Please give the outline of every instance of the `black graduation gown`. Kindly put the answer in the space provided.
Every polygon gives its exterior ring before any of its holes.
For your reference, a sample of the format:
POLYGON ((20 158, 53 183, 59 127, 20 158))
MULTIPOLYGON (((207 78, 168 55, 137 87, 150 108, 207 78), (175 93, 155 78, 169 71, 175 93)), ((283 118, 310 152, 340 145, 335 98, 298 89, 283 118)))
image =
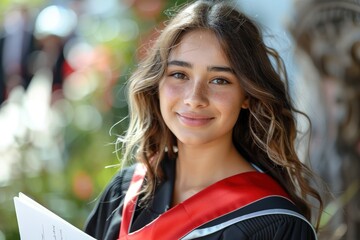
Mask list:
MULTIPOLYGON (((305 219, 291 214, 266 214, 231 224, 214 232, 192 239, 202 239, 213 240, 217 239, 234 240, 253 240, 257 239, 262 240, 273 239, 278 240, 282 239, 293 240, 306 240, 317 239, 312 226, 305 219)), ((85 227, 85 232, 97 239, 106 240, 113 240, 118 239, 123 209, 124 197, 131 181, 132 175, 134 171, 134 166, 122 170, 113 178, 104 191, 87 221, 85 227)), ((167 178, 159 185, 151 202, 145 207, 137 206, 131 226, 130 232, 140 229, 168 210, 171 203, 175 172, 175 161, 165 159, 163 162, 163 168, 167 178)), ((268 211, 274 209, 284 208, 293 212, 298 212, 297 208, 289 201, 283 198, 274 196, 262 199, 221 217, 202 225, 199 229, 208 229, 215 226, 221 225, 222 223, 231 221, 235 216, 243 216, 261 211, 268 211)), ((175 224, 182 224, 174 220, 175 224)))

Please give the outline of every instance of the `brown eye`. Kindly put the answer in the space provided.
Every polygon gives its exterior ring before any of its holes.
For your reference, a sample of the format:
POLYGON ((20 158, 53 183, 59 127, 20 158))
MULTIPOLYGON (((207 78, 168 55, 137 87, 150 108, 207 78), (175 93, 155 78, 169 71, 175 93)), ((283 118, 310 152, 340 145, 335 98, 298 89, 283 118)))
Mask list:
POLYGON ((218 85, 223 85, 231 83, 225 79, 219 78, 215 78, 217 79, 214 79, 210 82, 218 85))
POLYGON ((171 73, 173 74, 169 75, 177 79, 187 79, 186 75, 182 73, 178 72, 174 72, 176 73, 171 73))

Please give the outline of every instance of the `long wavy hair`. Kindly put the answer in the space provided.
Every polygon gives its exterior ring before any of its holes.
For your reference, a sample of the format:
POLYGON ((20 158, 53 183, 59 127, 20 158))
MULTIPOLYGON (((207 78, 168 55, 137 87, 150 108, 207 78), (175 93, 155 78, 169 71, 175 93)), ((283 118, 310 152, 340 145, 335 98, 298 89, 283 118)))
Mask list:
POLYGON ((297 132, 294 113, 299 113, 294 107, 288 94, 286 73, 281 59, 278 53, 264 44, 263 37, 259 27, 251 20, 236 8, 222 1, 209 1, 201 0, 185 6, 167 23, 144 60, 140 63, 128 82, 129 126, 124 136, 118 139, 122 144, 124 160, 136 159, 147 167, 146 185, 144 191, 144 198, 149 199, 153 195, 156 186, 164 177, 160 164, 166 155, 170 159, 177 158, 174 149, 176 145, 176 138, 166 125, 160 112, 158 93, 159 83, 163 77, 166 70, 168 57, 171 51, 180 41, 184 34, 197 29, 204 29, 212 31, 217 37, 236 75, 249 99, 249 108, 242 110, 233 131, 233 142, 238 150, 245 158, 259 166, 280 183, 307 219, 311 220, 311 205, 309 201, 309 196, 318 200, 320 213, 322 209, 322 200, 317 191, 307 182, 312 176, 310 169, 299 160, 295 148, 295 143, 297 132))

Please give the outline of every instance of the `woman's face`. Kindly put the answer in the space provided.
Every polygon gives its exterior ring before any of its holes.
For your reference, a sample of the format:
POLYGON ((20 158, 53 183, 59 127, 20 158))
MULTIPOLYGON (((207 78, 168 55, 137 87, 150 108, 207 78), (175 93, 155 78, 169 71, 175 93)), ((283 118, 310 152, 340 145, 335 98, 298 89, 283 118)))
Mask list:
POLYGON ((170 53, 165 74, 159 85, 159 96, 161 113, 166 124, 179 141, 184 144, 195 145, 213 143, 221 143, 222 140, 231 141, 233 128, 236 122, 241 109, 247 107, 248 101, 238 80, 230 66, 229 62, 221 47, 219 42, 216 37, 212 32, 204 30, 196 30, 185 34, 179 44, 170 53))

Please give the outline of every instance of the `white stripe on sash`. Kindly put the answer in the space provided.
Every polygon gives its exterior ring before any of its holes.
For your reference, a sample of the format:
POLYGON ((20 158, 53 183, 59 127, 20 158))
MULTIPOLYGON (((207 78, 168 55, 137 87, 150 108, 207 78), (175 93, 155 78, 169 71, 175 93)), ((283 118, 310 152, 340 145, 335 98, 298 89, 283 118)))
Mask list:
POLYGON ((205 228, 202 228, 196 229, 192 231, 182 238, 180 239, 183 240, 187 240, 201 237, 209 235, 223 229, 232 225, 239 222, 253 218, 268 215, 273 215, 277 214, 290 215, 301 219, 307 223, 312 229, 314 233, 315 239, 317 239, 316 231, 315 230, 309 221, 302 215, 296 212, 290 210, 284 209, 271 209, 269 210, 265 210, 259 211, 241 216, 227 221, 217 225, 205 228))

